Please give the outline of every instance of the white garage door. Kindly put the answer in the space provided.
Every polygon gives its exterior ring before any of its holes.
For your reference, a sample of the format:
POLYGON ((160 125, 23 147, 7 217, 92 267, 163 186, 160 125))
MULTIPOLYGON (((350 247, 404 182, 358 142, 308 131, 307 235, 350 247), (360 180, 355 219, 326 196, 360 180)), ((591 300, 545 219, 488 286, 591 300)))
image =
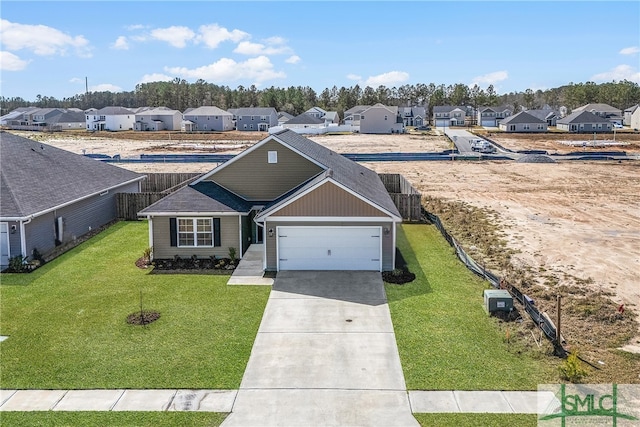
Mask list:
POLYGON ((447 119, 436 119, 435 126, 438 127, 445 127, 449 126, 449 120, 447 119))
POLYGON ((278 227, 278 270, 362 270, 381 271, 381 227, 278 227))
POLYGON ((482 126, 485 127, 495 127, 495 121, 491 120, 483 120, 482 122, 482 126))

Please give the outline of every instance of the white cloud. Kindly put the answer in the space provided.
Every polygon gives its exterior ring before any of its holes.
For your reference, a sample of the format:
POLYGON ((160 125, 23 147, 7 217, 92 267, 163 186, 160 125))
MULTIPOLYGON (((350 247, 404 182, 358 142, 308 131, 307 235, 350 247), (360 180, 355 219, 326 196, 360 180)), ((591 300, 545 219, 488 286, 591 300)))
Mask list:
POLYGON ((227 28, 221 27, 217 24, 212 24, 210 25, 204 25, 199 28, 199 34, 197 37, 196 41, 204 44, 208 47, 213 49, 218 47, 219 44, 225 41, 231 41, 237 43, 250 37, 248 33, 235 29, 230 32, 227 28))
POLYGON ((267 45, 259 43, 255 43, 247 41, 241 41, 238 45, 232 52, 247 55, 269 55, 286 54, 291 53, 291 49, 287 46, 281 45, 267 45))
POLYGON ((104 83, 106 84, 101 84, 89 87, 89 91, 94 92, 102 92, 106 91, 113 92, 121 92, 122 88, 118 86, 112 84, 104 83))
POLYGON ((406 82, 409 78, 409 74, 405 72, 399 71, 393 71, 374 76, 370 76, 363 84, 370 87, 375 88, 381 85, 388 86, 393 86, 402 83, 406 82))
POLYGON ((640 47, 636 46, 631 46, 633 47, 628 47, 624 48, 619 51, 619 54, 626 55, 633 55, 639 53, 640 53, 640 47))
POLYGON ((292 64, 296 64, 301 61, 301 58, 297 55, 293 55, 291 56, 284 61, 287 63, 292 64))
POLYGON ((70 79, 69 82, 74 84, 79 83, 84 83, 85 81, 86 80, 81 78, 75 77, 74 77, 70 79))
POLYGON ((508 79, 508 71, 497 71, 494 72, 475 77, 472 80, 471 86, 472 85, 476 84, 480 85, 484 84, 491 85, 504 80, 508 79))
POLYGON ((5 51, 0 51, 0 70, 7 71, 19 71, 25 69, 29 62, 21 59, 16 55, 12 53, 5 51))
POLYGON ((124 27, 128 30, 131 31, 140 30, 145 28, 145 26, 141 24, 133 24, 135 25, 131 25, 124 27))
POLYGON ((598 82, 619 81, 626 80, 638 83, 640 83, 640 72, 636 69, 629 65, 623 64, 617 66, 611 70, 601 73, 595 75, 591 77, 591 81, 598 82))
POLYGON ((184 67, 166 67, 165 71, 173 75, 180 76, 184 78, 203 79, 211 82, 218 83, 230 82, 245 79, 257 83, 280 78, 286 78, 286 73, 279 71, 275 71, 273 65, 267 56, 260 56, 243 62, 237 62, 228 58, 223 58, 211 64, 193 69, 189 69, 184 67))
POLYGON ((348 73, 347 78, 351 80, 359 81, 363 78, 359 75, 353 74, 349 74, 348 73))
POLYGON ((37 55, 45 56, 58 55, 66 55, 68 49, 73 49, 77 55, 84 57, 91 57, 91 48, 88 40, 83 36, 72 36, 64 33, 54 28, 42 25, 25 25, 11 22, 4 19, 0 21, 0 38, 6 50, 14 51, 24 49, 31 51, 37 55))
POLYGON ((152 38, 167 42, 172 46, 178 48, 184 48, 187 42, 195 38, 195 33, 190 28, 182 26, 173 26, 166 28, 160 28, 152 30, 150 34, 152 38))
POLYGON ((129 48, 129 44, 127 38, 124 36, 119 36, 116 41, 112 44, 112 48, 118 50, 128 50, 129 48))
POLYGON ((161 81, 172 81, 173 77, 160 73, 154 73, 150 74, 145 74, 138 83, 147 83, 161 81))

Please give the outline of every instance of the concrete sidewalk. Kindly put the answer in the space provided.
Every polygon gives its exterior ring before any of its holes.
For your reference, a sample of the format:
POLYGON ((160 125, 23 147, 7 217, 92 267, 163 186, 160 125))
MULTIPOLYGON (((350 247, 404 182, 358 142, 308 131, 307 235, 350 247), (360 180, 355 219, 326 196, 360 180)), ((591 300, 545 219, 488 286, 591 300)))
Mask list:
MULTIPOLYGON (((0 411, 172 411, 231 412, 238 390, 179 390, 175 389, 159 390, 0 390, 0 411)), ((559 403, 552 392, 522 391, 409 391, 408 396, 413 413, 497 413, 530 414, 542 413, 550 405, 559 403)), ((357 390, 345 390, 332 394, 326 390, 304 390, 306 398, 298 408, 287 408, 288 414, 313 409, 318 398, 325 399, 340 398, 334 403, 338 406, 350 405, 366 397, 368 393, 357 390)), ((263 401, 258 390, 248 390, 247 395, 254 404, 270 405, 274 402, 263 401)), ((392 393, 381 393, 376 397, 385 399, 388 405, 397 404, 398 394, 392 393)), ((285 399, 300 390, 277 390, 272 394, 279 400, 285 399)))
POLYGON ((264 277, 264 244, 251 244, 243 256, 227 283, 227 285, 264 285, 268 286, 273 285, 275 279, 264 277))

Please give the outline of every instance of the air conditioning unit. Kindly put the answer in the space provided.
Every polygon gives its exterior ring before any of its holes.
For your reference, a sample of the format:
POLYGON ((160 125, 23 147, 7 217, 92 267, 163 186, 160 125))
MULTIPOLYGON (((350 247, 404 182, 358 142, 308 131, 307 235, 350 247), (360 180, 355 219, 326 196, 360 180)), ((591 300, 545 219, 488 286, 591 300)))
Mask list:
POLYGON ((492 313, 498 311, 509 312, 513 310, 513 298, 507 290, 501 289, 488 289, 484 291, 484 305, 485 309, 488 313, 492 313))

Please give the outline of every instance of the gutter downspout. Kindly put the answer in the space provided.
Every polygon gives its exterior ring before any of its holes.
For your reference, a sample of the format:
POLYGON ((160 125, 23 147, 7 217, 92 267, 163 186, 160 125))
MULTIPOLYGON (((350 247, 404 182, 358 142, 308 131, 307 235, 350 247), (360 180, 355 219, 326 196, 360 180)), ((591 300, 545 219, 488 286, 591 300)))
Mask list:
POLYGON ((27 257, 26 250, 26 242, 25 225, 29 224, 32 220, 34 218, 30 217, 27 221, 22 221, 22 220, 19 222, 20 226, 21 253, 24 259, 27 257))

